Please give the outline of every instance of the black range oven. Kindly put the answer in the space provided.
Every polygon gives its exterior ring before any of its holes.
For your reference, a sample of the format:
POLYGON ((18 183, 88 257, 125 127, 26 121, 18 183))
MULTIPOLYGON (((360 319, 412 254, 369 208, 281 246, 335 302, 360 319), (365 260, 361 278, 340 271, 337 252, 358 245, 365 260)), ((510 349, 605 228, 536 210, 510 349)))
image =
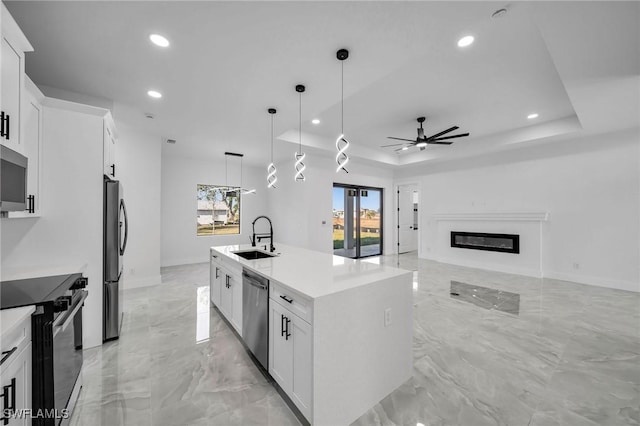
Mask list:
MULTIPOLYGON (((81 386, 80 374, 83 362, 82 345, 82 308, 88 293, 85 289, 88 280, 79 274, 61 276, 36 278, 29 280, 20 280, 1 283, 3 309, 8 308, 7 304, 11 302, 11 296, 18 296, 23 299, 26 293, 36 298, 34 293, 51 290, 42 300, 29 304, 37 306, 32 318, 32 412, 49 413, 44 416, 37 416, 32 419, 33 426, 55 426, 67 424, 81 386), (5 295, 10 299, 6 300, 5 295)), ((26 306, 17 300, 13 300, 13 305, 26 306)))

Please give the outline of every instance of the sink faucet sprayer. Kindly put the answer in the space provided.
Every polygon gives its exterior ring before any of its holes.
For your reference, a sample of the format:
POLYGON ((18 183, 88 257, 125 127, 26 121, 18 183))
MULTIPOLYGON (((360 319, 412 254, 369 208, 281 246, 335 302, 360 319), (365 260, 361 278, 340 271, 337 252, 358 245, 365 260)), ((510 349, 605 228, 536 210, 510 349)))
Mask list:
POLYGON ((273 244, 273 229, 271 220, 266 216, 262 215, 259 216, 252 222, 253 234, 251 241, 252 246, 255 247, 256 245, 256 238, 258 243, 265 238, 270 238, 270 252, 274 252, 275 248, 273 244), (256 234, 255 229, 255 223, 262 218, 266 219, 269 222, 270 230, 269 234, 263 233, 265 234, 256 234))

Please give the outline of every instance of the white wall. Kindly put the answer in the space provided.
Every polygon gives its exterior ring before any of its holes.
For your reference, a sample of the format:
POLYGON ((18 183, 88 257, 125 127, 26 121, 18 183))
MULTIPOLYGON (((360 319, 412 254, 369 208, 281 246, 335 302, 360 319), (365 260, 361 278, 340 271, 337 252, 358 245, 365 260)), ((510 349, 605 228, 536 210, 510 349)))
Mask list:
POLYGON ((120 180, 123 186, 123 194, 127 209, 129 224, 128 242, 123 261, 123 285, 124 289, 159 284, 161 280, 160 275, 160 214, 161 150, 162 138, 128 121, 130 116, 125 106, 116 105, 114 113, 118 137, 116 144, 116 159, 117 169, 116 179, 120 180))
POLYGON ((308 155, 306 159, 305 182, 294 182, 294 160, 278 163, 278 180, 276 189, 269 190, 269 215, 274 221, 275 240, 286 244, 329 253, 333 251, 332 234, 333 184, 338 183, 370 186, 384 188, 383 213, 383 239, 384 243, 383 254, 395 253, 392 239, 393 216, 391 212, 393 204, 393 176, 392 171, 360 164, 353 158, 349 164, 349 174, 335 172, 335 161, 330 158, 308 155))
MULTIPOLYGON (((469 169, 460 169, 460 164, 455 166, 456 170, 447 170, 445 165, 431 167, 433 174, 419 176, 421 190, 420 219, 421 257, 438 259, 444 248, 437 246, 448 243, 447 238, 438 243, 438 221, 433 219, 433 214, 448 213, 533 211, 547 211, 551 216, 543 236, 542 268, 544 276, 613 288, 640 291, 638 261, 640 257, 640 229, 638 221, 640 214, 640 146, 638 134, 636 130, 559 142, 563 147, 558 149, 548 145, 529 151, 530 159, 526 159, 527 151, 518 152, 519 159, 514 158, 514 154, 494 154, 494 161, 498 164, 473 167, 471 162, 466 163, 469 169), (544 156, 556 152, 554 157, 544 156)), ((469 250, 458 249, 461 254, 458 258, 447 255, 447 262, 464 264, 463 253, 469 250)), ((476 159, 477 163, 483 164, 486 160, 476 159)), ((408 176, 397 176, 404 180, 408 176)))
MULTIPOLYGON (((162 158, 161 229, 161 262, 162 266, 204 262, 208 261, 209 247, 221 245, 248 243, 252 232, 251 222, 259 215, 268 215, 265 175, 261 169, 250 167, 245 164, 242 183, 245 188, 257 188, 257 194, 241 196, 241 235, 196 236, 196 209, 197 205, 196 192, 197 184, 226 185, 224 153, 220 152, 220 158, 213 160, 180 157, 175 154, 174 146, 168 145, 163 148, 162 158)), ((229 161, 229 185, 239 185, 239 163, 229 161)))
MULTIPOLYGON (((88 278, 88 295, 83 312, 83 328, 84 346, 88 348, 102 344, 102 247, 103 181, 102 168, 103 148, 102 144, 103 136, 102 116, 80 113, 46 106, 43 110, 43 142, 41 164, 41 217, 25 219, 2 219, 1 252, 2 280, 81 272, 88 278)), ((94 114, 103 114, 107 111, 86 108, 94 114)))

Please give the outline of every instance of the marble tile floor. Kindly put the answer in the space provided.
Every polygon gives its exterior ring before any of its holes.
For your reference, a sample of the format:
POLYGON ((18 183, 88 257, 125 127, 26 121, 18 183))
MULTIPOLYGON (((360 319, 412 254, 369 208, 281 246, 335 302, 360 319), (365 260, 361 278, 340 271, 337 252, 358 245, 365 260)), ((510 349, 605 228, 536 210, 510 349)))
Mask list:
MULTIPOLYGON (((527 425, 640 425, 640 294, 582 285, 569 282, 526 277, 442 264, 420 259, 414 254, 373 258, 366 261, 389 263, 414 271, 414 376, 360 417, 353 425, 527 425), (519 295, 518 315, 467 302, 450 295, 453 281, 519 295)), ((267 379, 256 368, 240 343, 216 311, 208 307, 208 263, 163 268, 161 285, 125 291, 125 316, 122 335, 118 341, 85 351, 84 385, 71 421, 72 425, 293 425, 300 424, 267 379)))

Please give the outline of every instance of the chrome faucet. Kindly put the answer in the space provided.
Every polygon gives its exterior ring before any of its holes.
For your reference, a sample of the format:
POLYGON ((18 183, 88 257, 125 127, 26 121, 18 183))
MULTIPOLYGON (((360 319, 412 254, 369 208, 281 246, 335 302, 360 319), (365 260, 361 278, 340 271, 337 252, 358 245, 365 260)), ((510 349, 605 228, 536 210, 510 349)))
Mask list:
POLYGON ((262 215, 259 216, 252 222, 253 234, 251 241, 252 246, 255 247, 256 245, 256 241, 259 242, 265 238, 270 238, 270 252, 274 252, 275 248, 273 244, 273 229, 271 220, 266 216, 262 215), (255 223, 262 218, 266 219, 269 222, 270 230, 269 234, 256 234, 255 229, 255 223))

